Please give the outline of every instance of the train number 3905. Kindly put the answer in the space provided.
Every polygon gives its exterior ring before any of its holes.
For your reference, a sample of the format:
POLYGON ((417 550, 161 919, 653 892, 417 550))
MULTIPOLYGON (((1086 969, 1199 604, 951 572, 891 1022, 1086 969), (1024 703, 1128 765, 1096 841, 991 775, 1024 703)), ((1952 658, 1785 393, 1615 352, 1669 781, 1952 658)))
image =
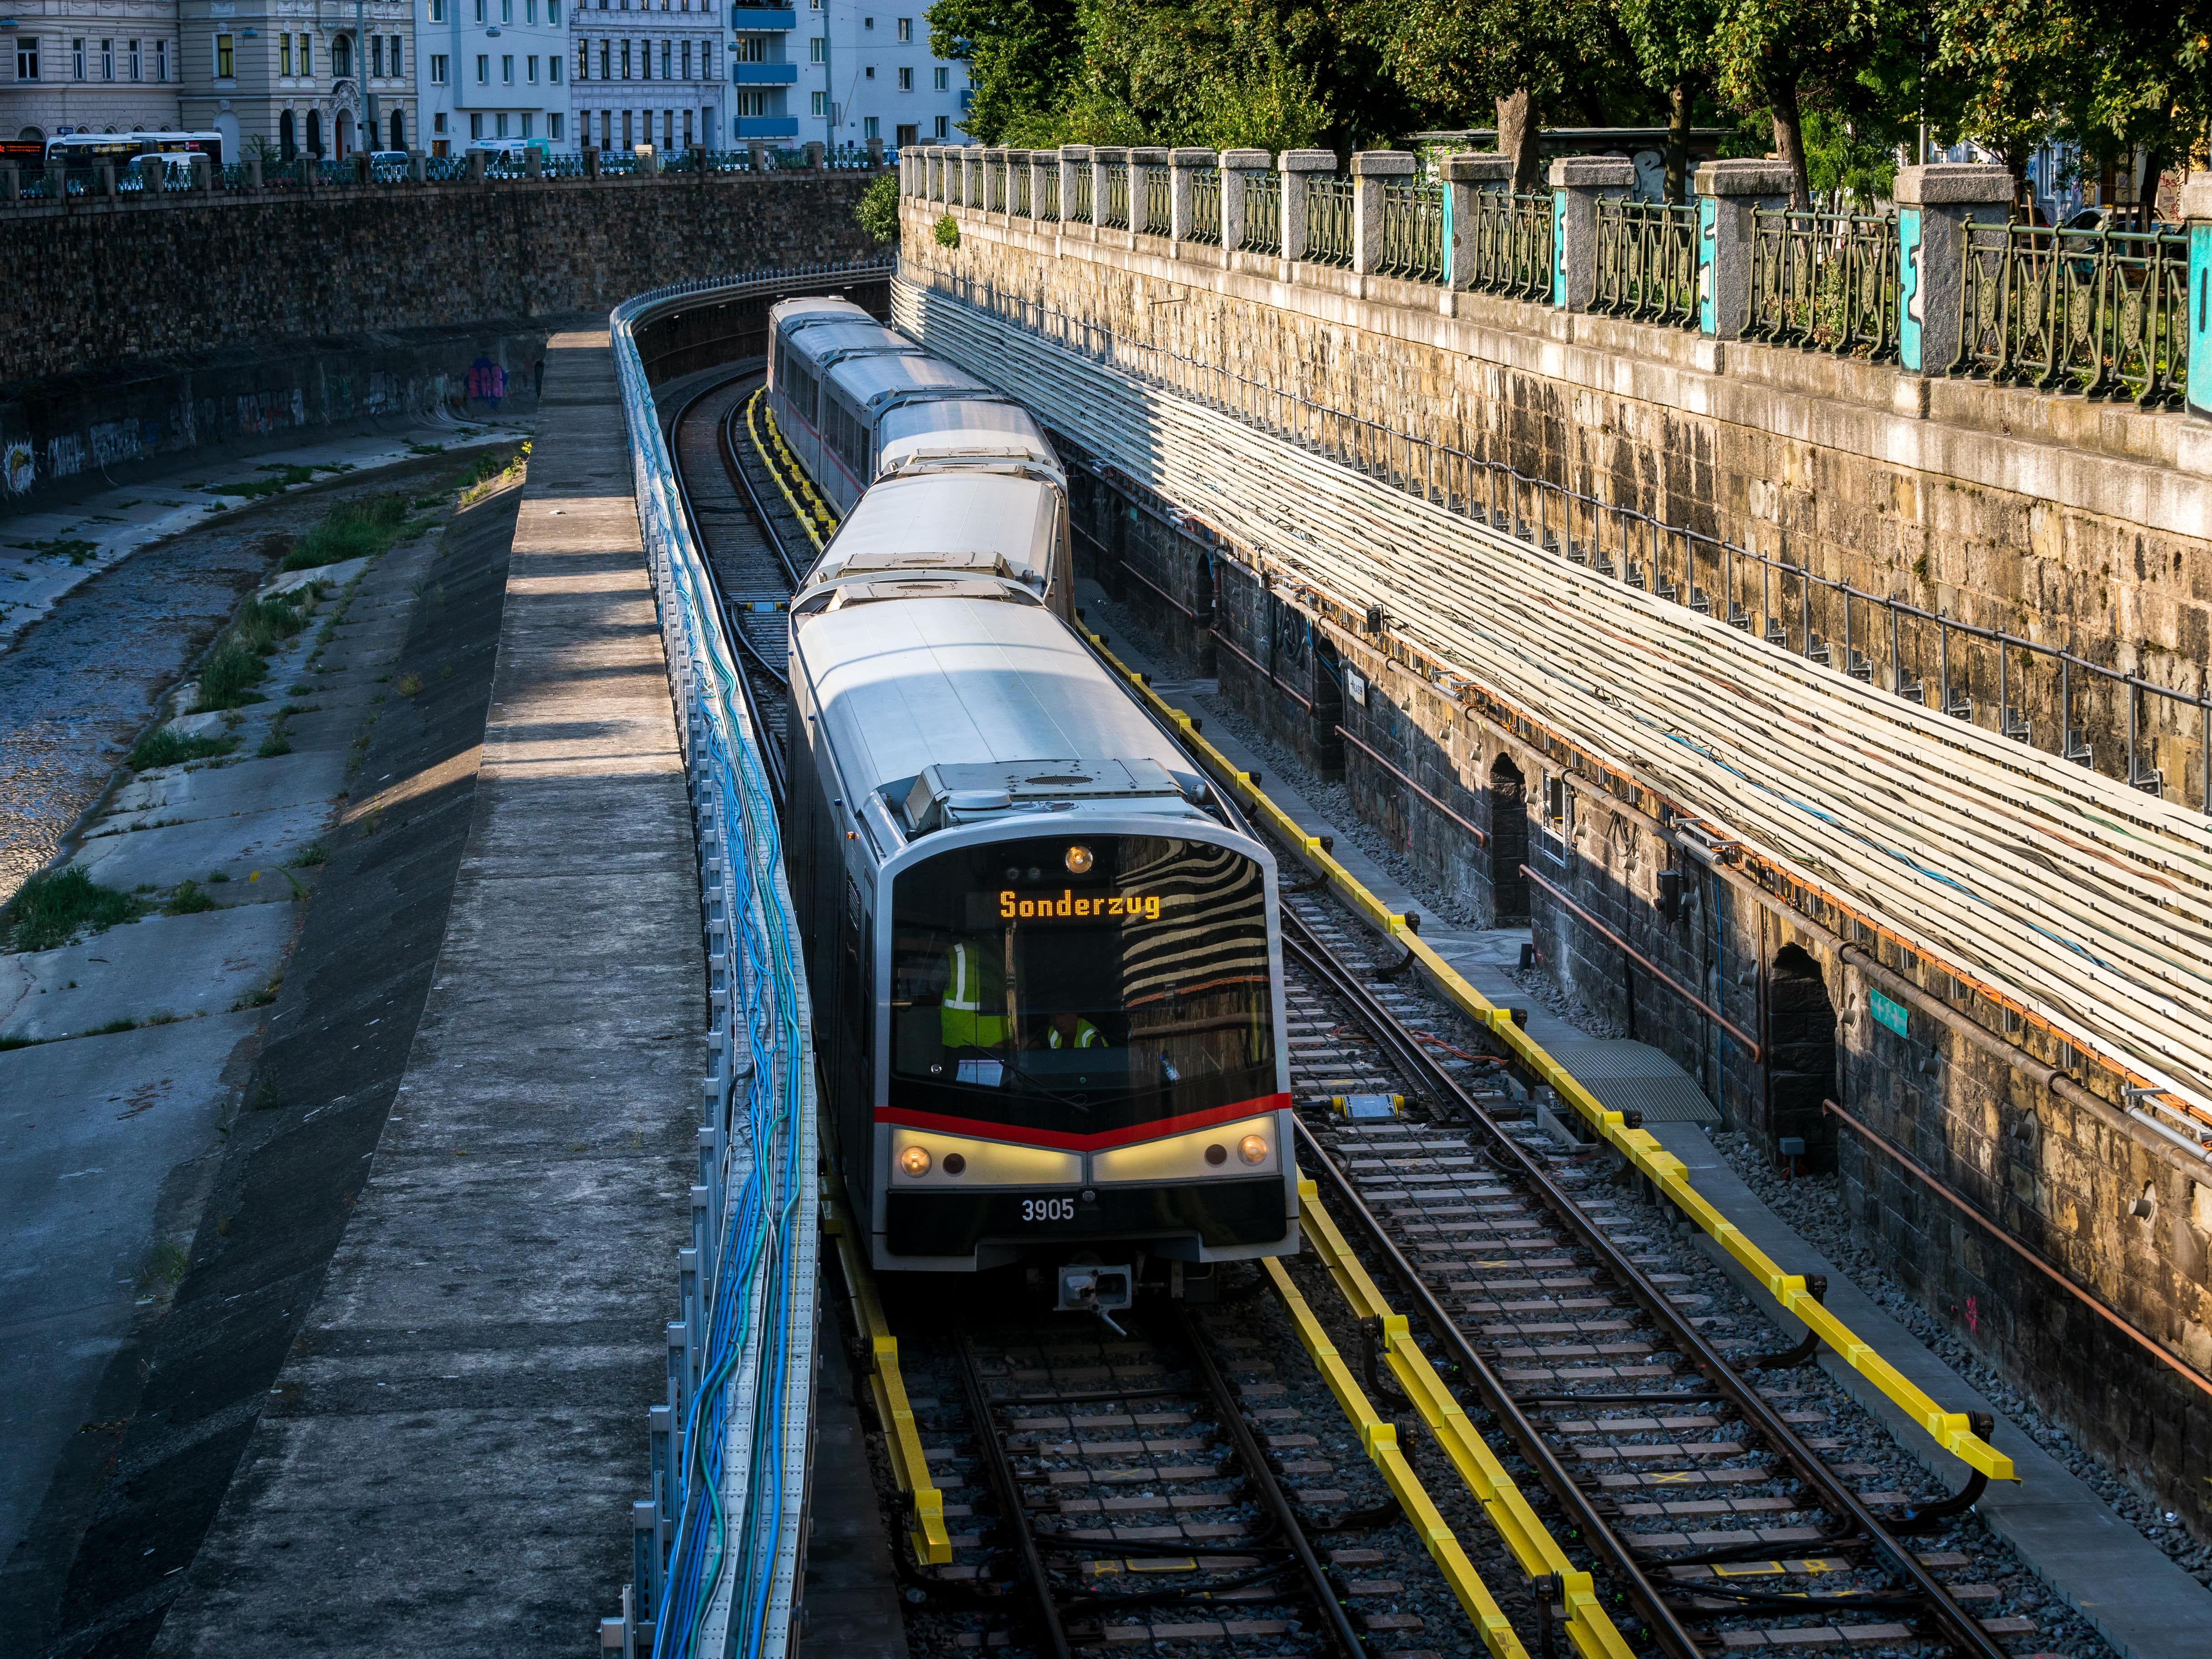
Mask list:
POLYGON ((1076 1202, 1073 1198, 1060 1197, 1022 1200, 1022 1219, 1026 1222, 1073 1221, 1075 1218, 1076 1202))

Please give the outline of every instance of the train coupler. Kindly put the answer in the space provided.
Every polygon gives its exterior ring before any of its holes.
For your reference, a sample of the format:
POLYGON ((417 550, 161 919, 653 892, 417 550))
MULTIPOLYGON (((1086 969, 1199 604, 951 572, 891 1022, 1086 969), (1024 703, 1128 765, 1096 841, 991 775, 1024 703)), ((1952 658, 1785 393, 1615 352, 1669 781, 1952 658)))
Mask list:
POLYGON ((1133 1304, 1136 1277, 1133 1267, 1074 1263, 1060 1267, 1055 1278, 1055 1310, 1094 1313, 1118 1335, 1127 1334, 1111 1316, 1114 1311, 1128 1310, 1133 1304))

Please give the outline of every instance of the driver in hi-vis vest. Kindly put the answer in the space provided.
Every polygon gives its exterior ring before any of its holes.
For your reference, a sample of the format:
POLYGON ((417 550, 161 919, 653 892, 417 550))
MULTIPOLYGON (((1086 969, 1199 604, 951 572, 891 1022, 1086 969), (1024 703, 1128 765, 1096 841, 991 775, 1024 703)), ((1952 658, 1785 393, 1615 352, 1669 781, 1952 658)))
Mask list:
POLYGON ((1046 1046, 1053 1049, 1071 1048, 1083 1049, 1108 1047, 1106 1039, 1092 1023, 1079 1014, 1063 1012, 1052 1015, 1045 1037, 1046 1046))
POLYGON ((1006 1043, 1008 1030, 1003 961, 993 941, 963 939, 954 944, 948 953, 946 987, 941 1000, 942 1041, 947 1048, 996 1048, 1006 1043))

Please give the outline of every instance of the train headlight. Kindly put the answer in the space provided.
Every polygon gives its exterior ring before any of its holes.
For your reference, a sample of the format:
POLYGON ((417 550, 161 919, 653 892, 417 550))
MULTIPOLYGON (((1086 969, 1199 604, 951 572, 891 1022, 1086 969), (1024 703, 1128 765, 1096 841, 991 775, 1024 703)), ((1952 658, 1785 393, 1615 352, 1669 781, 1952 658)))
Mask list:
POLYGON ((1259 1134, 1248 1134, 1242 1139, 1238 1145, 1239 1157, 1249 1165, 1256 1165, 1266 1162, 1268 1156, 1268 1142, 1259 1134))
POLYGON ((909 1145, 900 1152, 898 1160, 902 1171, 910 1178, 919 1179, 927 1175, 932 1166, 932 1157, 927 1150, 919 1146, 909 1145))
POLYGON ((1089 1158, 1092 1184, 1235 1178, 1273 1174, 1281 1169, 1277 1119, 1270 1115, 1244 1118, 1194 1132, 1091 1152, 1089 1158))
POLYGON ((1082 845, 1072 845, 1066 850, 1065 864, 1067 872, 1079 876, 1086 874, 1093 868, 1094 856, 1091 848, 1082 845))

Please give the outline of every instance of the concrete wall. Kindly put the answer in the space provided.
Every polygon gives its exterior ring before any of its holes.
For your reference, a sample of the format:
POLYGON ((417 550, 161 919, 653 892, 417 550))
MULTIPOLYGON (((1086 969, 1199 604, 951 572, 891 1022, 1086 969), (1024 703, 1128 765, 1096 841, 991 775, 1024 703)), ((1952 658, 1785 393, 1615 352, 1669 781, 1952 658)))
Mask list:
POLYGON ((1091 479, 1074 492, 1082 567, 1157 628, 1184 673, 1213 672, 1243 714, 1346 787, 1364 819, 1386 831, 1422 873, 1486 922, 1528 916, 1541 964, 1580 1000, 1668 1053, 1697 1079, 1731 1122, 1773 1148, 1784 1137, 1806 1140, 1810 1168, 1840 1167, 1850 1208, 1876 1257, 1936 1315, 2147 1495, 2212 1531, 2212 1397, 2131 1340, 1821 1110, 1830 1098, 1959 1193, 2005 1233, 2089 1291, 2199 1373, 2212 1369, 2212 1169, 2142 1130, 2067 1073, 2072 1057, 2037 1031, 2008 1035, 2002 1012, 1959 995, 1943 975, 1885 945, 1855 944, 1846 918, 1808 910, 1809 894, 1769 893, 1696 860, 1669 832, 1532 732, 1447 701, 1364 635, 1317 624, 1272 599, 1255 573, 1126 480, 1091 479), (1905 1011, 1903 1036, 1871 1014, 1875 991, 1905 1011), (1210 643, 1165 593, 1209 616, 1210 643), (2152 1214, 2130 1212, 2148 1188, 2152 1214))
MULTIPOLYGON (((1894 367, 1687 332, 1078 224, 1060 227, 959 208, 960 244, 941 248, 930 233, 942 204, 908 204, 902 253, 914 276, 939 270, 1300 397, 1738 544, 1984 626, 2001 627, 2197 695, 2212 642, 2212 427, 2181 416, 1977 381, 1912 377, 1894 367)), ((1800 586, 1739 561, 1729 588, 1710 556, 1697 575, 1719 610, 1733 599, 1762 630, 1771 617, 1802 642, 1800 586)), ((2203 715, 2146 697, 2140 717, 2169 779, 2192 800, 2203 788, 2203 715)), ((2087 731, 2106 771, 2126 741, 2126 696, 2100 690, 2081 696, 2077 673, 2073 725, 2087 731)), ((2010 664, 2004 691, 2055 748, 2058 674, 2010 664)), ((1996 725, 1996 657, 1953 637, 1950 683, 1970 682, 1981 724, 1996 725)), ((1905 628, 1904 666, 1935 689, 1942 665, 1935 629, 1905 628)), ((1888 640, 1861 602, 1852 606, 1853 645, 1885 659, 1888 640)), ((1814 631, 1841 642, 1842 605, 1816 594, 1814 631)))
POLYGON ((857 259, 874 253, 851 214, 873 173, 856 172, 380 185, 306 192, 273 190, 0 205, 0 289, 17 301, 0 342, 0 511, 89 468, 362 414, 420 413, 452 396, 452 379, 483 355, 514 373, 530 367, 546 319, 599 313, 641 289, 735 270, 857 259))

